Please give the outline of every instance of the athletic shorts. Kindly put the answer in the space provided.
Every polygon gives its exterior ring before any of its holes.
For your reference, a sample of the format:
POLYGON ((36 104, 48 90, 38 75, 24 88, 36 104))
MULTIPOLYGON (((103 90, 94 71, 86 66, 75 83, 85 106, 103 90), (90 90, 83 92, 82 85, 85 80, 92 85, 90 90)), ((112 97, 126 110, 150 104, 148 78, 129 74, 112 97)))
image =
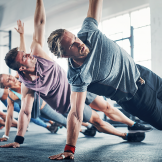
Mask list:
MULTIPOLYGON (((97 96, 98 95, 88 92, 87 93, 84 109, 83 114, 83 122, 89 122, 90 119, 92 115, 92 110, 90 106, 88 105, 92 103, 97 96)), ((67 116, 70 111, 71 107, 70 107, 67 112, 63 114, 66 118, 67 116)))
POLYGON ((122 108, 131 114, 148 123, 157 129, 162 130, 162 79, 150 70, 140 65, 137 65, 138 68, 140 72, 140 77, 145 80, 145 84, 140 84, 139 79, 137 82, 138 89, 134 96, 131 100, 125 101, 127 102, 118 103, 122 108))

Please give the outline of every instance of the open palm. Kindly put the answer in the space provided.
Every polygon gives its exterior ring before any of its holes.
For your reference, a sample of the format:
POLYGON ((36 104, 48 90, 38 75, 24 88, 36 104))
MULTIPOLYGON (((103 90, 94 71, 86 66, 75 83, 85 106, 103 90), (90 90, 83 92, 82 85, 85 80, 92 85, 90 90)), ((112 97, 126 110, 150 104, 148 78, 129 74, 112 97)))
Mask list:
POLYGON ((21 34, 24 34, 24 23, 21 22, 21 20, 17 20, 17 24, 18 28, 15 28, 16 31, 21 34))

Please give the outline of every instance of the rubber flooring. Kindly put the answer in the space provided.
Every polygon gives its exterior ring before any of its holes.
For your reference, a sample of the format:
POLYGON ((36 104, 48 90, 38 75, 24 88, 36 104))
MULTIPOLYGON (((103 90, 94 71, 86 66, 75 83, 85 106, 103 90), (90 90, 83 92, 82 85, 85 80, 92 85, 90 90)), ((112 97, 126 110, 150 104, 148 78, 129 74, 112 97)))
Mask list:
MULTIPOLYGON (((133 143, 125 141, 118 137, 112 135, 108 135, 103 133, 97 133, 95 137, 87 137, 80 133, 77 143, 76 148, 75 156, 73 160, 68 160, 64 159, 59 161, 70 162, 129 162, 162 162, 162 132, 155 129, 153 131, 146 133, 145 140, 141 142, 137 142, 133 143)), ((56 134, 52 134, 46 129, 36 125, 30 122, 28 133, 26 131, 24 144, 22 144, 20 148, 0 148, 0 162, 50 162, 49 156, 57 154, 63 152, 66 141, 66 129, 64 128, 60 129, 56 134)), ((16 134, 16 129, 11 127, 10 138, 7 142, 1 142, 0 145, 13 142, 14 138, 16 134)), ((127 127, 118 127, 118 129, 123 132, 127 132, 127 127)), ((4 133, 4 127, 0 132, 0 138, 4 133)))

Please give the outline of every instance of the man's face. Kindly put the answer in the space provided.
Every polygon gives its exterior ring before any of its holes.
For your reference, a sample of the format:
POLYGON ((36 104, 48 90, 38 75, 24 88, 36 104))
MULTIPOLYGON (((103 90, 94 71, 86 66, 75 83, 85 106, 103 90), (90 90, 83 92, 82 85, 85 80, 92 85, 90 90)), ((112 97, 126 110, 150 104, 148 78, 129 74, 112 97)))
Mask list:
POLYGON ((8 88, 12 88, 16 87, 19 81, 14 77, 10 75, 6 74, 2 74, 1 80, 1 84, 2 82, 4 86, 8 88))
POLYGON ((30 70, 34 68, 35 68, 35 66, 37 59, 30 54, 28 54, 22 51, 18 51, 17 57, 16 57, 15 61, 20 63, 22 65, 19 70, 22 71, 27 70, 25 71, 30 70))
POLYGON ((75 59, 80 58, 85 58, 89 52, 89 50, 87 46, 78 38, 73 34, 70 32, 66 30, 61 41, 61 45, 64 49, 66 53, 67 54, 63 55, 63 57, 75 59))

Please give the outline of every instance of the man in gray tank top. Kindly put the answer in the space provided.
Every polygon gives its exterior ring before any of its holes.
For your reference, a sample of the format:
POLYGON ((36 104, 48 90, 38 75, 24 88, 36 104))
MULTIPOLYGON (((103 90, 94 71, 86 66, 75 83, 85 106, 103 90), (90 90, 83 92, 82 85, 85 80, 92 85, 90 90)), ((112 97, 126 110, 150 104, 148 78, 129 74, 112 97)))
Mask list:
MULTIPOLYGON (((108 102, 104 101, 103 97, 97 96, 92 93, 87 93, 86 97, 83 97, 80 95, 82 92, 75 96, 74 101, 77 99, 77 103, 73 102, 70 110, 70 98, 71 90, 65 73, 63 69, 46 54, 43 50, 43 44, 45 21, 45 12, 43 2, 42 0, 37 0, 36 9, 34 19, 34 26, 35 30, 33 37, 33 41, 31 45, 31 53, 29 54, 25 53, 25 47, 24 36, 21 34, 19 26, 17 31, 20 33, 20 45, 19 52, 17 48, 12 49, 8 52, 5 58, 6 64, 11 68, 19 72, 22 89, 22 103, 21 110, 19 116, 19 121, 17 135, 14 142, 0 147, 20 147, 24 140, 24 137, 30 116, 33 102, 34 98, 33 96, 35 91, 39 94, 41 98, 45 101, 54 109, 62 114, 70 113, 68 115, 69 122, 73 116, 75 118, 70 125, 68 121, 68 127, 67 132, 68 136, 75 132, 74 138, 70 139, 76 141, 79 133, 78 128, 80 129, 82 121, 87 121, 95 125, 96 128, 101 132, 118 136, 125 140, 138 142, 143 140, 146 134, 142 133, 136 133, 132 134, 128 133, 123 133, 119 131, 115 128, 109 124, 101 120, 98 114, 87 105, 89 105, 93 108, 102 111, 109 117, 113 120, 122 122, 130 126, 130 127, 136 124, 128 118, 117 109, 113 108, 108 102), (76 104, 78 108, 73 108, 76 104), (74 130, 77 128, 76 132, 74 130), (79 107, 81 106, 81 110, 79 107)), ((69 157, 74 158, 74 144, 70 145, 69 139, 65 148, 64 157, 69 157)), ((52 155, 49 159, 53 159, 52 155)))

